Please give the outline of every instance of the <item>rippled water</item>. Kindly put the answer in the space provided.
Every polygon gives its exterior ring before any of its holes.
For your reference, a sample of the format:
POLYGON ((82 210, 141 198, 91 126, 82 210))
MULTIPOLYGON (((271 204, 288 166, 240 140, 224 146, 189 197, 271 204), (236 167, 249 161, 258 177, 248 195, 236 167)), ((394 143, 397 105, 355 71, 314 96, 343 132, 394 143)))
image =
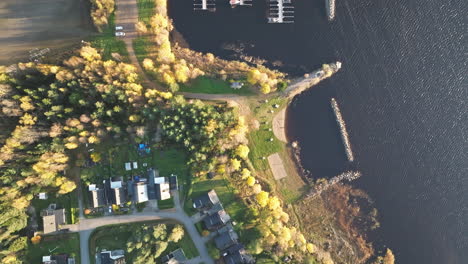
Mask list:
POLYGON ((292 25, 269 25, 265 23, 266 2, 256 1, 254 7, 230 9, 226 1, 218 1, 217 13, 193 13, 190 1, 172 1, 171 11, 176 27, 194 49, 229 57, 231 53, 221 48, 226 43, 251 43, 245 49, 245 53, 273 61, 281 60, 289 72, 296 73, 312 70, 322 63, 338 60, 344 61, 344 68, 337 75, 295 99, 288 115, 289 137, 300 141, 303 150, 302 155, 303 165, 317 177, 332 176, 349 167, 358 168, 364 174, 355 184, 370 193, 380 213, 382 226, 373 239, 376 244, 389 246, 395 251, 398 263, 467 263, 468 255, 468 67, 468 1, 460 0, 437 1, 431 0, 390 1, 386 0, 337 0, 337 19, 332 24, 326 21, 323 1, 296 0, 296 23, 292 25), (356 162, 348 165, 329 103, 331 97, 336 97, 348 128, 356 162))

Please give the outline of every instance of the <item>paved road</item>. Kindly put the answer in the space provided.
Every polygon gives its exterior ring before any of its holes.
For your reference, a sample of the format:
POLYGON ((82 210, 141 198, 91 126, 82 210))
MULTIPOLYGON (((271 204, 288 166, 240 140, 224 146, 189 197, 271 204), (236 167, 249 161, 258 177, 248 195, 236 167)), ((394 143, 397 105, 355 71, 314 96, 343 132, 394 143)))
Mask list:
POLYGON ((167 219, 176 221, 184 225, 187 231, 194 243, 200 255, 200 256, 190 261, 189 263, 198 263, 203 262, 209 264, 214 264, 213 260, 209 255, 205 243, 205 239, 202 238, 196 229, 191 219, 183 210, 180 205, 179 197, 177 192, 173 193, 174 198, 175 211, 144 212, 128 215, 114 216, 110 216, 91 219, 82 219, 77 225, 68 225, 69 231, 79 232, 80 238, 80 249, 82 264, 89 264, 90 255, 89 250, 89 239, 92 233, 96 228, 107 225, 131 223, 138 222, 160 220, 167 219))

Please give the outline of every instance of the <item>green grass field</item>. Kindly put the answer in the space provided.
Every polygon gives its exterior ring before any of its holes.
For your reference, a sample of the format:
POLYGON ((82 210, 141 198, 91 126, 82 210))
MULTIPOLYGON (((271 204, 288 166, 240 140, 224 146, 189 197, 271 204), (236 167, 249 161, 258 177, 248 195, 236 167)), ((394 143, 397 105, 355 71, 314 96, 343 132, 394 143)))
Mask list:
POLYGON ((155 14, 155 9, 154 11, 155 5, 155 0, 138 0, 137 3, 138 6, 139 20, 140 21, 147 23, 148 23, 151 17, 155 14))
POLYGON ((245 86, 240 89, 232 89, 229 82, 214 79, 202 76, 186 84, 182 84, 179 91, 184 92, 198 93, 215 94, 227 94, 248 95, 255 95, 249 88, 245 86))
POLYGON ((208 179, 194 178, 192 185, 191 193, 186 201, 184 205, 184 210, 190 215, 191 215, 197 212, 192 208, 192 199, 205 193, 213 189, 215 190, 222 204, 225 209, 230 215, 234 220, 241 221, 245 219, 245 213, 249 210, 246 206, 235 194, 236 191, 230 184, 227 180, 220 176, 216 176, 216 177, 212 179, 208 179))
POLYGON ((113 13, 109 18, 109 23, 108 27, 104 29, 102 33, 98 35, 92 37, 90 41, 92 46, 102 50, 102 55, 105 60, 113 59, 111 53, 118 53, 121 55, 124 62, 129 62, 128 54, 125 43, 121 40, 115 37, 115 16, 113 13))
POLYGON ((75 258, 75 263, 80 263, 80 248, 79 235, 76 233, 72 234, 64 234, 52 236, 44 236, 39 244, 36 245, 30 244, 26 253, 26 263, 42 263, 42 256, 48 256, 54 254, 67 254, 70 256, 75 258))

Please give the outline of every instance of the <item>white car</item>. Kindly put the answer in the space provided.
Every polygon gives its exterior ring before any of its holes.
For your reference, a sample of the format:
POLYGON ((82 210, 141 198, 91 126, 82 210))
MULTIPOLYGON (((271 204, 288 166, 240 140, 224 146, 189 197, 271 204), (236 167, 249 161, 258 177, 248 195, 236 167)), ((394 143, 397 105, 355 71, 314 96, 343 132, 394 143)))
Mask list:
POLYGON ((120 37, 121 36, 125 36, 125 33, 123 32, 117 32, 116 31, 115 36, 120 37))
POLYGON ((116 31, 123 30, 123 26, 116 26, 115 29, 116 31))

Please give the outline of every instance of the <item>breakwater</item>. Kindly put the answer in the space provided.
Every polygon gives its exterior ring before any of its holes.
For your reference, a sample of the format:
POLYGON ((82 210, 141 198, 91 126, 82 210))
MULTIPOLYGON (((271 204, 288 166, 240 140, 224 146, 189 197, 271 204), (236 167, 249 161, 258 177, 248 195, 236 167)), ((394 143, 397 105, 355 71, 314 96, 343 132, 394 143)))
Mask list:
POLYGON ((341 114, 341 112, 337 102, 333 97, 331 100, 331 106, 335 115, 337 123, 338 123, 340 130, 341 137, 344 145, 347 158, 349 162, 353 162, 354 161, 354 157, 351 146, 348 133, 347 131, 345 122, 341 114))
POLYGON ((326 4, 325 4, 328 20, 330 21, 334 20, 335 16, 335 0, 325 0, 326 4))
POLYGON ((361 177, 361 172, 357 171, 348 171, 336 176, 335 176, 323 183, 319 183, 306 194, 305 197, 307 199, 316 197, 334 185, 346 180, 347 181, 352 181, 361 177))
POLYGON ((313 86, 317 84, 321 81, 330 77, 341 69, 342 63, 338 61, 334 63, 321 65, 323 67, 309 74, 305 74, 305 76, 296 80, 292 81, 288 87, 283 93, 284 96, 288 98, 292 98, 297 95, 303 92, 313 86))

